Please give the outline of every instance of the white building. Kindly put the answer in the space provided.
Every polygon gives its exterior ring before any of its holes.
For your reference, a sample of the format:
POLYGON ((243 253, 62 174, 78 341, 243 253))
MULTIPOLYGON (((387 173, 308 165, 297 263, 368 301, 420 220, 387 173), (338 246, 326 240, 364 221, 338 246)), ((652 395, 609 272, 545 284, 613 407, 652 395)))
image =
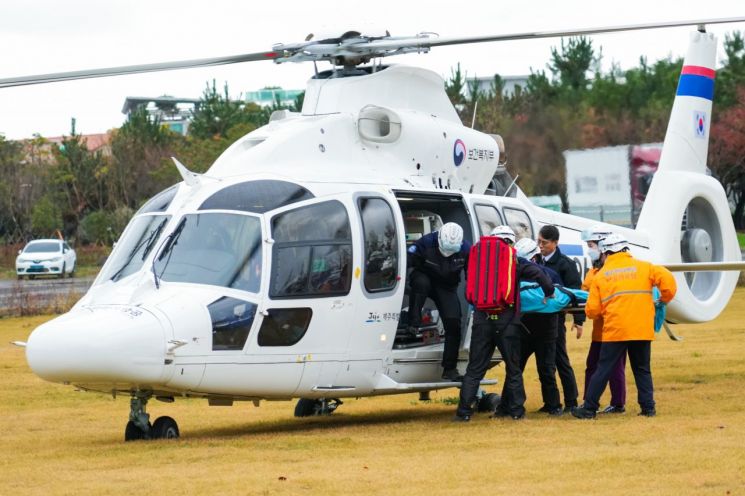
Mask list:
POLYGON ((563 152, 566 166, 566 187, 569 212, 576 215, 625 226, 633 226, 642 204, 658 162, 661 143, 640 145, 627 145, 581 150, 568 150, 563 152))

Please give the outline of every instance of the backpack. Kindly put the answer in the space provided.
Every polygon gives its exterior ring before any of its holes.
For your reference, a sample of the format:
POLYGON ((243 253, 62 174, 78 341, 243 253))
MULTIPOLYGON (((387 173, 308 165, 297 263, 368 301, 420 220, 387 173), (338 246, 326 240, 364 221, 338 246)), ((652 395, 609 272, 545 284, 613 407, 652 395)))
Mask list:
POLYGON ((466 298, 477 310, 486 312, 490 314, 498 314, 515 304, 517 291, 519 291, 516 274, 517 266, 516 250, 500 239, 493 236, 482 236, 479 241, 470 248, 466 282, 466 298))

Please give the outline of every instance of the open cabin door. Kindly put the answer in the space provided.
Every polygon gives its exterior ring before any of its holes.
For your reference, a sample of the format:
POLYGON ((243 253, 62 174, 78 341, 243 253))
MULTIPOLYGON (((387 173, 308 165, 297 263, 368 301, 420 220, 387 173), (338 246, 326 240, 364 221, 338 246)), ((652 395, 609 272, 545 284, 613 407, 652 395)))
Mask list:
MULTIPOLYGON (((401 302, 401 316, 394 345, 392 363, 388 370, 388 375, 394 380, 400 383, 427 383, 440 381, 444 331, 439 320, 439 313, 433 301, 428 299, 423 308, 423 325, 417 330, 408 330, 408 301, 409 289, 407 285, 405 294, 401 302)), ((395 191, 396 196, 403 220, 406 249, 423 236, 437 230, 446 222, 455 222, 463 228, 465 241, 474 242, 474 233, 471 213, 461 194, 450 192, 429 192, 395 191)), ((462 329, 461 353, 459 359, 459 368, 463 370, 467 361, 467 353, 464 349, 464 343, 468 343, 469 307, 464 297, 465 291, 465 278, 462 278, 457 291, 461 305, 462 329)), ((406 268, 407 281, 411 269, 406 268)))

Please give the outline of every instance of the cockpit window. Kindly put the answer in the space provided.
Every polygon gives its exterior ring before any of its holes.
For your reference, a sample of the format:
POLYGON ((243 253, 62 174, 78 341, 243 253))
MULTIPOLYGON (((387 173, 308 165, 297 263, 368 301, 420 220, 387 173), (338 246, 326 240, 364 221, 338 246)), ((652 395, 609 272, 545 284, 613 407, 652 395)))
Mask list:
POLYGON ((165 281, 205 284, 232 288, 252 292, 258 292, 260 287, 262 264, 262 241, 260 220, 256 217, 239 214, 218 213, 186 214, 163 243, 163 247, 157 255, 154 266, 156 276, 165 281))
POLYGON ((299 185, 289 182, 273 180, 257 180, 231 185, 215 193, 202 203, 199 210, 235 210, 256 213, 263 213, 290 204, 315 198, 308 190, 299 185))
POLYGON ((110 280, 117 281, 139 270, 150 253, 157 246, 161 233, 171 217, 164 215, 144 215, 133 219, 116 246, 102 276, 99 280, 103 281, 110 280))
POLYGON ((273 255, 270 294, 271 298, 279 298, 332 296, 348 294, 351 284, 352 249, 350 223, 345 207, 339 201, 328 201, 280 213, 272 219, 272 234, 275 241, 273 255))
POLYGON ((178 185, 174 185, 159 193, 145 203, 136 214, 156 212, 165 212, 178 191, 178 185))

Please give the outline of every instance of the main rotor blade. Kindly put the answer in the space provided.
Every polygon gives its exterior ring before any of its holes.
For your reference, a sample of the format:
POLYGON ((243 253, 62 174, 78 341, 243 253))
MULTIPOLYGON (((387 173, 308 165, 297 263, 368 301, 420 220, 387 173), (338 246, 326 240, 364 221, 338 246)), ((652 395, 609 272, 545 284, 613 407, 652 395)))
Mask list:
MULTIPOLYGON (((559 30, 517 33, 501 35, 492 35, 468 37, 433 38, 423 36, 406 40, 377 40, 365 45, 358 45, 363 49, 368 47, 372 49, 390 49, 416 47, 425 48, 463 44, 534 39, 565 37, 639 30, 689 26, 694 25, 698 26, 702 25, 745 22, 745 17, 733 17, 731 18, 721 18, 651 23, 628 25, 612 26, 596 28, 583 28, 571 30, 559 30)), ((349 48, 355 50, 355 46, 349 48)))
POLYGON ((265 60, 273 60, 281 56, 281 52, 270 51, 230 56, 168 62, 83 70, 0 79, 0 88, 74 80, 132 74, 193 68, 224 65, 265 60))

